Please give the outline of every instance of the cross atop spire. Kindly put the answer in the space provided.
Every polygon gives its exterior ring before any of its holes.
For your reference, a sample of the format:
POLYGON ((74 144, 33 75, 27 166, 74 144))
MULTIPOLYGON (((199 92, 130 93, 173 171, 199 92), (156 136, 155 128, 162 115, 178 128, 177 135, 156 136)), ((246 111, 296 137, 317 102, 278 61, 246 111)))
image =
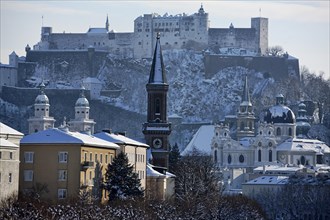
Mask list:
POLYGON ((154 53, 153 60, 151 68, 149 80, 149 84, 167 84, 167 82, 165 72, 165 68, 164 66, 162 53, 160 41, 160 35, 161 34, 157 33, 157 37, 155 49, 154 53))

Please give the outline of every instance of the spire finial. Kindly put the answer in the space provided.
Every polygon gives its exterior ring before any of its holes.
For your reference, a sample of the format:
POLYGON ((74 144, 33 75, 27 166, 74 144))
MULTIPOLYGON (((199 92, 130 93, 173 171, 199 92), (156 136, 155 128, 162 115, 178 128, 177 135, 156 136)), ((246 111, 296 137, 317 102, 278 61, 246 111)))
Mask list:
POLYGON ((83 85, 84 84, 81 84, 80 91, 80 97, 83 98, 86 96, 84 94, 85 88, 83 85))
POLYGON ((43 80, 39 86, 40 90, 40 94, 44 94, 45 84, 43 82, 43 80))

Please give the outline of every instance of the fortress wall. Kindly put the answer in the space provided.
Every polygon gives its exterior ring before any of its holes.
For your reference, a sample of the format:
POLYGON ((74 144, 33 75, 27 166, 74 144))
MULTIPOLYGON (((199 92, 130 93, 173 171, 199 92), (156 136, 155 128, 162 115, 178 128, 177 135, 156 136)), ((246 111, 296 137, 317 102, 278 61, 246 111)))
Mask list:
POLYGON ((109 51, 117 55, 122 55, 124 59, 125 58, 133 58, 134 56, 134 42, 135 36, 134 38, 134 33, 108 33, 109 43, 109 51))
POLYGON ((56 79, 60 79, 66 81, 74 78, 93 77, 97 76, 98 71, 103 64, 106 57, 108 53, 103 51, 88 52, 87 50, 81 51, 61 51, 57 50, 47 51, 35 51, 30 50, 27 54, 26 58, 27 64, 23 63, 19 66, 19 74, 20 81, 23 81, 29 77, 34 73, 36 73, 35 75, 51 81, 56 79), (63 61, 68 63, 67 67, 63 67, 62 65, 63 61), (72 74, 68 77, 68 73, 72 74), (32 64, 30 63, 38 63, 36 64, 32 64))
POLYGON ((108 36, 107 34, 73 34, 57 33, 55 34, 51 34, 49 37, 49 49, 70 49, 74 50, 79 49, 85 49, 91 46, 95 47, 97 49, 107 49, 109 45, 109 41, 108 36))
POLYGON ((208 33, 208 43, 209 47, 226 47, 243 48, 256 52, 257 44, 256 37, 256 33, 255 29, 251 28, 250 29, 244 28, 234 28, 230 29, 216 28, 210 28, 208 33))
POLYGON ((299 63, 298 59, 289 59, 282 57, 252 57, 234 56, 212 55, 205 55, 204 59, 205 73, 206 77, 210 78, 219 71, 228 67, 237 66, 241 66, 249 69, 253 69, 258 72, 265 73, 276 80, 279 80, 287 78, 289 74, 289 68, 292 68, 294 72, 292 75, 300 79, 299 67, 299 63))
POLYGON ((87 35, 85 34, 74 34, 56 33, 52 33, 54 34, 50 34, 48 38, 49 44, 49 49, 79 49, 83 47, 82 45, 86 42, 87 38, 87 35))

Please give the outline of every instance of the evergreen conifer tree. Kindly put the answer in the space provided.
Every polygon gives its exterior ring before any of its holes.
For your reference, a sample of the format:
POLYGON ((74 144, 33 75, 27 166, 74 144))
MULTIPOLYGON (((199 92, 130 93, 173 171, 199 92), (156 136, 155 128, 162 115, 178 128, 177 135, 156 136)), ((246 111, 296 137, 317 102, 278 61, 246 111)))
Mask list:
POLYGON ((170 147, 171 151, 170 149, 169 158, 169 172, 171 172, 175 173, 176 167, 181 157, 179 148, 176 142, 175 145, 172 147, 170 147))
POLYGON ((108 191, 109 195, 109 202, 117 199, 123 200, 130 199, 137 197, 143 197, 143 191, 141 188, 140 180, 137 174, 133 172, 133 166, 129 164, 127 156, 125 153, 121 152, 114 159, 112 163, 108 165, 107 170, 105 175, 105 179, 104 188, 108 191))

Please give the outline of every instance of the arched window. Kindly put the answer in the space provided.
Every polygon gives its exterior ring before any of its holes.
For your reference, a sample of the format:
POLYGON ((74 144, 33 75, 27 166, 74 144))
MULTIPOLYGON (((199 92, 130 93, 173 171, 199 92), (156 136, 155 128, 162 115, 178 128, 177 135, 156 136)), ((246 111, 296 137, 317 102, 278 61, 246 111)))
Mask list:
POLYGON ((231 164, 232 160, 232 159, 231 155, 228 155, 228 164, 231 164))
POLYGON ((214 153, 214 162, 217 163, 217 150, 215 150, 214 153))
POLYGON ((272 162, 272 150, 269 150, 269 162, 272 162))
POLYGON ((305 165, 306 161, 305 157, 303 156, 301 156, 300 161, 302 165, 305 165))
POLYGON ((241 122, 240 125, 240 130, 244 130, 244 122, 241 122))
POLYGON ((292 128, 289 128, 288 133, 289 136, 292 136, 292 128))
POLYGON ((261 162, 261 149, 259 149, 258 152, 258 162, 261 162))
POLYGON ((158 97, 155 101, 155 114, 160 114, 160 100, 158 97))
POLYGON ((242 155, 239 156, 239 161, 240 163, 244 163, 244 156, 242 155))
POLYGON ((276 135, 279 136, 281 135, 281 129, 278 127, 276 130, 276 135))

